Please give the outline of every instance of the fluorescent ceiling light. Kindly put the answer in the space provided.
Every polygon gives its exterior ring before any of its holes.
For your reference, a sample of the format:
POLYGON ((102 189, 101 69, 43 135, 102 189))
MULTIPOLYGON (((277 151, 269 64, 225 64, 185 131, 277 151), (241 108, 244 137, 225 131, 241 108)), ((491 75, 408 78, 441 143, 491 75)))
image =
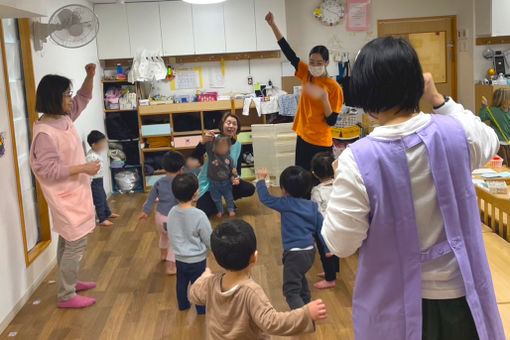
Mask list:
POLYGON ((185 2, 192 4, 209 4, 220 3, 225 1, 227 0, 182 0, 185 2))

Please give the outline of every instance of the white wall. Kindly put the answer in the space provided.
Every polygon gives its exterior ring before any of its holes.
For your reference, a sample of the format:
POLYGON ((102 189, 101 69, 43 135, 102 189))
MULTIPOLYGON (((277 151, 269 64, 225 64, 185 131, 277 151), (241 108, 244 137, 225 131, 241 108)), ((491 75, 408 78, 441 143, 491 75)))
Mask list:
MULTIPOLYGON (((23 242, 22 238, 16 184, 6 99, 5 85, 3 75, 3 67, 0 67, 0 132, 4 133, 6 141, 6 154, 0 158, 0 168, 2 172, 0 179, 0 186, 5 198, 0 205, 0 272, 3 276, 0 280, 0 333, 14 316, 55 263, 57 234, 52 234, 52 244, 27 268, 25 264, 23 242)), ((97 54, 95 41, 85 47, 77 49, 65 49, 50 42, 45 44, 42 52, 33 52, 34 70, 37 84, 45 74, 54 73, 69 77, 73 81, 75 90, 79 88, 85 76, 84 64, 91 62, 97 62, 97 54)), ((93 96, 93 99, 76 123, 79 134, 84 139, 89 131, 93 129, 104 131, 104 125, 100 83, 101 73, 98 69, 93 96)), ((72 2, 68 0, 46 0, 47 13, 51 13, 55 10, 72 2)), ((72 3, 80 3, 90 7, 90 3, 84 0, 73 0, 72 3)), ((110 179, 105 175, 105 186, 110 192, 110 179)))

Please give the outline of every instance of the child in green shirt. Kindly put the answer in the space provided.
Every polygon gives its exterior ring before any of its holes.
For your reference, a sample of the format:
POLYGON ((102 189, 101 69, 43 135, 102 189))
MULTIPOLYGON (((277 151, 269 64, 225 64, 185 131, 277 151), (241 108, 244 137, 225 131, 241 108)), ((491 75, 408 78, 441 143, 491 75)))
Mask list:
POLYGON ((483 97, 482 102, 482 106, 479 115, 482 121, 490 123, 490 125, 495 131, 500 141, 500 148, 497 154, 502 157, 506 166, 510 166, 510 143, 507 141, 510 140, 510 88, 499 88, 493 93, 492 105, 490 109, 492 116, 489 113, 487 100, 483 97), (494 121, 494 118, 497 122, 497 125, 494 121))

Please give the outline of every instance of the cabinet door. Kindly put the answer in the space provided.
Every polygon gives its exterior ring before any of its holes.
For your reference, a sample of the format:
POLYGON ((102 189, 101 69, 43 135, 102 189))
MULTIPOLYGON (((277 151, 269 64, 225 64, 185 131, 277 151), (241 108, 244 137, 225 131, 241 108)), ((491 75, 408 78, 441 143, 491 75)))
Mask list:
POLYGON ((256 51, 256 36, 254 10, 254 0, 236 0, 234 1, 228 1, 224 3, 224 22, 225 30, 226 52, 239 52, 256 51))
POLYGON ((261 51, 268 50, 279 50, 279 46, 270 27, 268 25, 265 19, 266 14, 270 11, 274 14, 275 21, 284 37, 286 37, 286 23, 285 4, 285 0, 255 0, 255 16, 256 28, 257 50, 261 51))
POLYGON ((160 10, 161 31, 163 50, 163 54, 168 56, 191 55, 195 53, 194 46, 194 42, 192 22, 192 9, 191 5, 181 1, 159 2, 160 10))
POLYGON ((508 17, 510 12, 510 1, 506 0, 492 0, 492 15, 491 19, 492 27, 492 36, 506 36, 510 35, 510 22, 508 17))
POLYGON ((130 3, 126 4, 131 50, 132 55, 136 56, 137 51, 144 49, 153 52, 162 52, 160 17, 159 14, 159 7, 157 2, 147 2, 145 3, 130 3))
POLYGON ((98 59, 107 59, 128 58, 132 57, 130 45, 128 25, 125 5, 120 4, 98 4, 94 6, 94 11, 98 18, 100 24, 97 36, 97 41, 98 59))
POLYGON ((213 4, 211 5, 192 5, 193 21, 193 28, 195 47, 195 54, 225 53, 225 36, 223 10, 223 4, 213 4))

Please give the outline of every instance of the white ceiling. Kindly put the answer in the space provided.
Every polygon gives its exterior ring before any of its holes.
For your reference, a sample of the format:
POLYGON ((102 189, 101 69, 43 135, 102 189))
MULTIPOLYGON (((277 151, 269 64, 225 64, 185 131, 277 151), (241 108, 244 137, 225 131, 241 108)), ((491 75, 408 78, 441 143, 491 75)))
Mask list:
MULTIPOLYGON (((121 1, 111 0, 89 0, 89 2, 96 3, 114 3, 119 2, 121 1)), ((134 2, 158 2, 158 0, 123 0, 127 3, 134 2)), ((176 0, 159 0, 160 1, 178 1, 176 0)))

